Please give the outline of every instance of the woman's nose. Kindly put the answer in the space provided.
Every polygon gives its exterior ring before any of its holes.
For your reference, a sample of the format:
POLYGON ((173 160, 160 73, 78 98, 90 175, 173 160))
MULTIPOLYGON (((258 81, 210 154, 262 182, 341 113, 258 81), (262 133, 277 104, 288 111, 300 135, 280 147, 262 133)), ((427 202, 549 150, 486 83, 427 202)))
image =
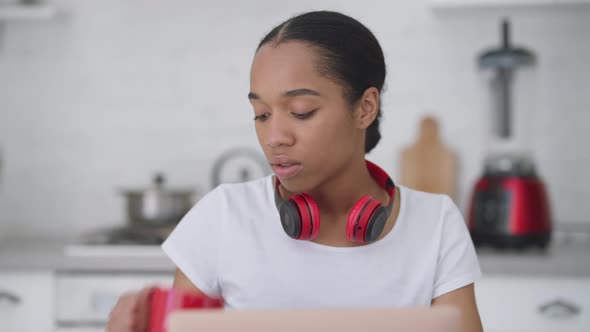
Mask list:
POLYGON ((269 119, 266 136, 266 146, 273 148, 281 146, 289 146, 293 145, 294 141, 294 136, 290 127, 288 123, 288 119, 282 119, 281 116, 274 116, 269 119))

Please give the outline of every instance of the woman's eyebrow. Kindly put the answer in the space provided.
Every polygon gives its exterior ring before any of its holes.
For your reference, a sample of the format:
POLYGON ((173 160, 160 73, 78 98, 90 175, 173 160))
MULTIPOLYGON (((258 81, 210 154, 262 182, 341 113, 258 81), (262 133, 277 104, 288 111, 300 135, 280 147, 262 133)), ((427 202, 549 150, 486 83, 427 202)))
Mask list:
MULTIPOLYGON (((283 97, 293 97, 309 95, 314 96, 321 96, 320 93, 314 90, 306 88, 299 88, 301 89, 296 89, 287 91, 282 94, 283 97)), ((251 100, 261 100, 260 96, 253 92, 249 92, 248 95, 248 99, 251 100)))
POLYGON ((299 88, 301 89, 297 89, 284 92, 283 95, 285 97, 294 97, 308 95, 316 96, 320 96, 320 93, 314 90, 309 89, 305 88, 299 88))

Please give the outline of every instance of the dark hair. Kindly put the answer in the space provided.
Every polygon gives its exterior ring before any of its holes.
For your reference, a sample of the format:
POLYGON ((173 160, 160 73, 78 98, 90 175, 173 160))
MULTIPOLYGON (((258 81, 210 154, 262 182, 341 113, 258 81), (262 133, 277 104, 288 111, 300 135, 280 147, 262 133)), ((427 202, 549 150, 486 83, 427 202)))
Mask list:
MULTIPOLYGON (((271 42, 275 45, 289 41, 298 41, 306 43, 316 49, 320 60, 317 65, 319 73, 338 81, 343 85, 346 97, 353 106, 368 88, 375 87, 381 92, 385 81, 386 71, 383 52, 377 40, 371 31, 360 22, 350 17, 340 13, 328 11, 314 11, 295 16, 282 23, 269 32, 261 41, 258 48, 271 42)), ((381 116, 381 101, 379 107, 377 117, 366 130, 365 153, 370 152, 377 144, 381 137, 379 130, 379 120, 381 116)))

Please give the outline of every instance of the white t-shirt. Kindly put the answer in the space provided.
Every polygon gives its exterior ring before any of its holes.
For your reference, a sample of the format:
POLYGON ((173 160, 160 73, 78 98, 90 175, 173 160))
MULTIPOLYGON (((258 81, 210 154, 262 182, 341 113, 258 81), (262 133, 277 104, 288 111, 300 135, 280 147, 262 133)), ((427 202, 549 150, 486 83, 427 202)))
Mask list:
POLYGON ((481 274, 476 254, 462 215, 449 196, 420 192, 400 185, 400 211, 393 229, 381 239, 368 245, 352 247, 332 247, 312 242, 292 239, 283 230, 274 200, 272 175, 246 183, 221 185, 204 196, 180 222, 162 246, 163 250, 194 284, 208 296, 223 296, 227 308, 244 309, 269 308, 314 308, 399 306, 429 306, 433 298, 474 282, 481 274))

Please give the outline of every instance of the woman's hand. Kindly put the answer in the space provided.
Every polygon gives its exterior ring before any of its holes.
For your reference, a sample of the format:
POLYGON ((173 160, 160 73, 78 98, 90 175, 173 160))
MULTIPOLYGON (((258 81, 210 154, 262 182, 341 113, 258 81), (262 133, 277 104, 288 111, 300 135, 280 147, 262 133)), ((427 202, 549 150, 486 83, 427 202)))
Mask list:
POLYGON ((432 306, 445 305, 457 307, 462 311, 462 331, 467 332, 482 332, 483 329, 476 302, 475 297, 474 285, 473 283, 439 296, 432 301, 432 306))
POLYGON ((153 294, 154 287, 147 287, 137 292, 127 293, 120 297, 110 314, 106 329, 106 332, 144 332, 148 331, 150 304, 150 299, 152 292, 153 294))
MULTIPOLYGON (((117 303, 109 315, 109 319, 107 325, 106 332, 147 332, 149 326, 150 314, 150 302, 151 296, 156 287, 147 287, 138 292, 134 292, 126 294, 120 297, 117 303)), ((178 289, 189 290, 197 294, 204 294, 184 275, 180 269, 176 269, 173 287, 178 289)))

